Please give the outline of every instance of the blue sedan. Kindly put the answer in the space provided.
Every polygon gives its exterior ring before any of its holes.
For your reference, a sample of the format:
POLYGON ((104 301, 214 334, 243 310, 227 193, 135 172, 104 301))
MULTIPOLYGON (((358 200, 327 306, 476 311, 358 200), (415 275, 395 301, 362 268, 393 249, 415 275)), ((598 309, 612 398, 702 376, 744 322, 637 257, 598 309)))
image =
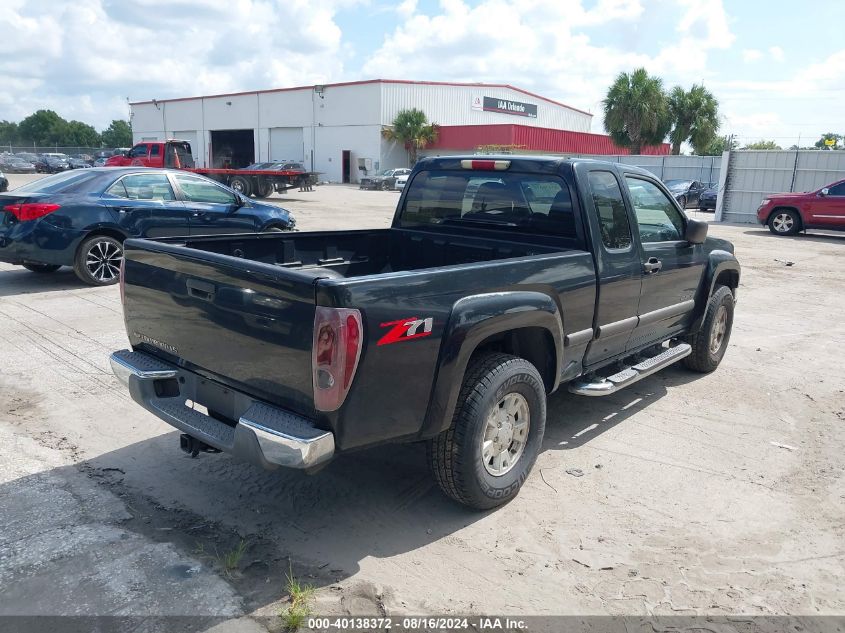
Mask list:
POLYGON ((214 181, 196 174, 174 170, 128 167, 124 168, 97 168, 64 172, 38 180, 6 193, 0 194, 0 261, 20 265, 38 274, 54 272, 62 266, 73 266, 77 276, 85 283, 97 286, 115 284, 118 280, 124 240, 130 237, 157 237, 262 232, 292 230, 296 223, 290 212, 280 207, 251 200, 214 181))

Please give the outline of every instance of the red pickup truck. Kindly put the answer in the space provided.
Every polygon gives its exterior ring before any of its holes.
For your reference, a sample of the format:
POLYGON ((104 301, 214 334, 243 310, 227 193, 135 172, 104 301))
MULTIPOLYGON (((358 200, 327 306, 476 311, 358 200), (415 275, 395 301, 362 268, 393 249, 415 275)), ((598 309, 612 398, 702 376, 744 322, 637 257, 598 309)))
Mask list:
POLYGON ((772 232, 778 235, 792 235, 800 231, 810 229, 845 230, 845 180, 841 180, 815 191, 800 193, 781 193, 768 195, 762 201, 757 211, 758 222, 767 225, 772 232))
POLYGON ((315 184, 317 174, 300 169, 289 169, 268 170, 196 168, 194 162, 189 141, 170 139, 165 141, 146 141, 135 144, 128 152, 113 156, 106 160, 105 167, 136 166, 181 169, 200 174, 229 186, 236 191, 246 196, 267 197, 275 191, 282 192, 290 188, 315 184))

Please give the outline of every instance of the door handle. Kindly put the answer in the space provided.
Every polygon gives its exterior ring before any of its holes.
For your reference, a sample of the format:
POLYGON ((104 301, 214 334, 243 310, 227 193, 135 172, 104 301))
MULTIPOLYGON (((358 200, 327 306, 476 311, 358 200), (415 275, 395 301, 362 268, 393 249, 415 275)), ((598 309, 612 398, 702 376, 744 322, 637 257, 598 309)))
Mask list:
POLYGON ((131 211, 132 207, 124 206, 122 207, 117 207, 117 211, 122 214, 131 211))
POLYGON ((658 272, 662 267, 662 262, 655 257, 650 257, 643 265, 643 271, 648 274, 652 274, 658 272))

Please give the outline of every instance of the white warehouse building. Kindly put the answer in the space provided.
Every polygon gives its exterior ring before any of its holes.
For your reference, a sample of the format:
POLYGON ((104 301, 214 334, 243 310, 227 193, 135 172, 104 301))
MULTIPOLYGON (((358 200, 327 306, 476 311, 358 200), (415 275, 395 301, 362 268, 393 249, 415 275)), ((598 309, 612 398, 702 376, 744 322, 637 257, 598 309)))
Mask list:
POLYGON ((382 132, 402 109, 418 108, 441 127, 441 136, 468 147, 444 147, 444 152, 459 150, 472 151, 479 138, 495 143, 525 128, 541 139, 543 130, 576 132, 588 135, 593 115, 509 85, 375 80, 363 81, 187 98, 155 100, 131 103, 131 120, 134 143, 175 138, 189 141, 198 167, 244 167, 252 163, 276 161, 302 163, 307 169, 323 173, 320 179, 335 182, 357 182, 362 175, 390 168, 408 166, 408 153, 401 144, 383 138, 382 132))

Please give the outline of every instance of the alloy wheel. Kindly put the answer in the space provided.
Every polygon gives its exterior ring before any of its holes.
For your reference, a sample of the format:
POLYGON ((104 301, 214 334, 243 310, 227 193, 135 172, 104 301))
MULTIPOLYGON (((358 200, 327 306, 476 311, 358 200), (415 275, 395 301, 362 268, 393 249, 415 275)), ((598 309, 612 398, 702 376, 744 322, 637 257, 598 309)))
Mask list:
POLYGON ((123 255, 122 250, 120 246, 111 241, 103 240, 94 242, 86 254, 86 268, 91 277, 101 283, 109 282, 119 277, 120 265, 123 255))

